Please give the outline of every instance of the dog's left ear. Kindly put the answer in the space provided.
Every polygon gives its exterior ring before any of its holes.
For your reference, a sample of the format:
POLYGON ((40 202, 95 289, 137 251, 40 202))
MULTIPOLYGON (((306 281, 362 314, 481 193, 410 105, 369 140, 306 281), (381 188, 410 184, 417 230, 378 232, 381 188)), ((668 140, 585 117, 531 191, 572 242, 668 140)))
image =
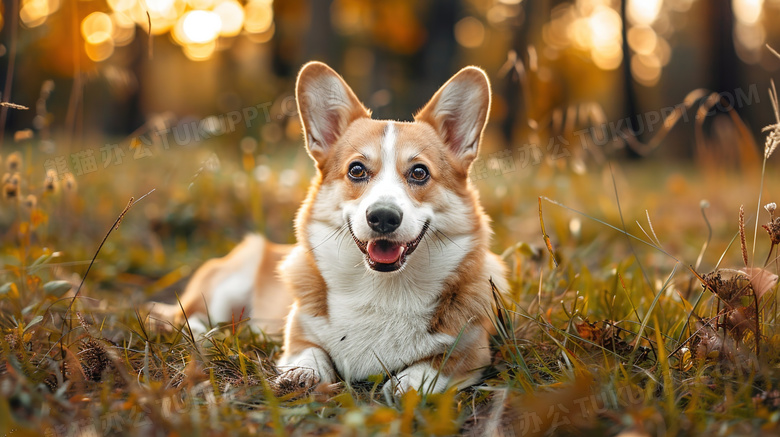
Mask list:
POLYGON ((467 172, 470 165, 477 155, 482 134, 487 121, 491 101, 490 84, 486 74, 482 69, 475 67, 466 67, 460 71, 441 87, 431 99, 415 117, 416 121, 425 122, 433 126, 448 148, 463 163, 463 169, 467 172))

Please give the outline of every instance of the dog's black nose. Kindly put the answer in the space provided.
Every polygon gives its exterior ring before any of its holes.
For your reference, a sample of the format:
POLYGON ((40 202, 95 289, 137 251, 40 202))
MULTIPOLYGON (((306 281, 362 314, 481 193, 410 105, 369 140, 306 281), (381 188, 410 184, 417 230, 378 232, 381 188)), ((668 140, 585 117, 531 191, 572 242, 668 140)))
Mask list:
POLYGON ((367 221, 372 230, 383 234, 387 234, 393 232, 400 226, 402 219, 402 211, 395 205, 387 203, 376 203, 368 208, 366 213, 367 221))

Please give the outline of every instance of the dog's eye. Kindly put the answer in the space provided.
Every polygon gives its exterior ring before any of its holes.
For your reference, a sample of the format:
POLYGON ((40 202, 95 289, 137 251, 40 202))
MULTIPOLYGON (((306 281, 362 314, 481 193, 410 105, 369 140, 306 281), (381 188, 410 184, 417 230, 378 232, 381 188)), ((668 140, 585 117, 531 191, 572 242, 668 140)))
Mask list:
POLYGON ((348 173, 350 179, 357 181, 361 181, 367 179, 368 173, 364 166, 360 163, 356 162, 351 164, 348 173))
POLYGON ((429 172, 427 168, 423 165, 419 164, 412 168, 409 175, 411 181, 417 183, 423 183, 427 181, 429 177, 429 172))

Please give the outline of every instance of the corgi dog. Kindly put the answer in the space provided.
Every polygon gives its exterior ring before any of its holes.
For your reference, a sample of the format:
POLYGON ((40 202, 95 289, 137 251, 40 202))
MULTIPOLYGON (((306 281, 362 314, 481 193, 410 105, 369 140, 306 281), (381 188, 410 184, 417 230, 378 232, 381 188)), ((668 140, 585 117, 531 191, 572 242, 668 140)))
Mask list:
POLYGON ((258 236, 251 236, 224 258, 210 261, 195 273, 181 300, 181 306, 156 305, 153 315, 167 321, 185 314, 197 322, 197 315, 209 314, 211 322, 237 321, 242 313, 266 330, 279 329, 286 311, 283 354, 278 363, 280 385, 309 388, 321 383, 362 380, 371 375, 392 373, 384 388, 389 395, 398 395, 410 389, 438 393, 454 385, 461 388, 478 382, 482 369, 490 364, 489 336, 492 329, 493 298, 490 280, 505 291, 505 264, 489 250, 491 227, 467 174, 478 153, 491 102, 490 83, 485 73, 477 67, 464 68, 445 83, 416 115, 413 122, 374 120, 341 76, 321 62, 310 62, 301 69, 296 84, 296 96, 306 147, 316 166, 316 174, 295 221, 297 245, 275 245, 258 236))

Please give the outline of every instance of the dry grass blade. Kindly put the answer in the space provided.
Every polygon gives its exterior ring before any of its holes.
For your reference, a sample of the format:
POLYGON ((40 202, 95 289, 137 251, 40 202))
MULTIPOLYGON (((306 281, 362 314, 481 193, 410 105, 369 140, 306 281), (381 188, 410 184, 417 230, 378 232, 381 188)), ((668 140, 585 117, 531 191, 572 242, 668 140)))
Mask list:
MULTIPOLYGON (((100 251, 113 230, 117 229, 123 218, 135 204, 139 202, 156 190, 153 189, 135 201, 132 197, 123 211, 119 215, 109 230, 104 237, 97 249, 79 285, 70 302, 66 311, 63 316, 63 320, 61 330, 61 335, 59 340, 61 352, 64 352, 63 340, 65 336, 65 326, 69 321, 67 316, 72 309, 73 305, 78 297, 85 281, 100 251)), ((64 372, 64 366, 62 370, 64 372)))
POLYGON ((78 296, 83 285, 99 253, 112 231, 117 230, 122 220, 132 207, 155 191, 155 189, 153 189, 141 197, 137 200, 131 197, 125 209, 121 212, 112 226, 106 234, 97 249, 77 289, 66 312, 66 316, 71 309, 73 304, 78 296))
POLYGON ((548 251, 550 255, 555 267, 558 268, 558 264, 549 236, 546 232, 542 212, 542 199, 541 195, 538 199, 539 209, 539 216, 542 234, 548 251))
POLYGON ((150 14, 147 10, 146 13, 148 25, 148 59, 151 60, 153 59, 153 41, 152 26, 152 22, 150 14))
MULTIPOLYGON (((640 238, 635 235, 586 213, 568 206, 562 203, 542 195, 539 199, 543 199, 548 202, 559 207, 587 218, 607 227, 627 237, 637 241, 654 249, 675 261, 681 263, 676 257, 654 243, 640 238)), ((693 272, 692 268, 688 268, 693 272)))
POLYGON ((780 58, 780 53, 777 52, 777 51, 767 44, 766 46, 770 52, 779 58, 780 58))
POLYGON ((195 349, 197 350, 197 343, 192 329, 190 324, 189 319, 177 293, 176 295, 176 299, 179 306, 184 317, 185 323, 187 328, 187 332, 189 335, 188 339, 195 349))
POLYGON ((708 219, 705 210, 711 205, 705 200, 700 201, 700 210, 704 221, 707 227, 708 231, 708 236, 704 243, 698 256, 696 263, 694 267, 697 271, 699 269, 705 253, 712 239, 713 233, 712 227, 708 219))
POLYGON ((749 262, 746 244, 745 228, 744 213, 744 205, 741 205, 739 215, 739 231, 741 247, 741 251, 744 264, 747 268, 749 262))
POLYGON ((0 106, 13 109, 24 110, 28 110, 29 108, 25 106, 9 102, 0 102, 0 106))
POLYGON ((649 233, 642 227, 641 223, 638 220, 634 222, 638 225, 638 226, 642 232, 647 238, 647 239, 655 244, 655 243, 649 233))
MULTIPOLYGON (((624 235, 628 235, 627 227, 626 227, 622 209, 618 190, 614 172, 610 162, 610 172, 615 198, 617 208, 621 223, 622 228, 624 235)), ((653 289, 653 284, 643 266, 635 250, 630 238, 626 237, 627 243, 646 282, 651 290, 653 289)), ((657 244, 651 240, 651 245, 660 249, 660 244, 657 244)))
POLYGON ((780 105, 778 105, 778 100, 776 88, 773 79, 771 82, 771 87, 769 90, 769 94, 773 109, 776 123, 763 128, 762 132, 770 131, 766 139, 764 153, 766 160, 770 157, 780 143, 780 105))
POLYGON ((646 214, 648 225, 653 237, 654 237, 654 242, 660 247, 662 246, 659 239, 656 234, 652 224, 648 210, 646 210, 646 214))
POLYGON ((761 180, 757 205, 756 210, 756 219, 754 231, 753 246, 753 255, 755 255, 756 243, 758 232, 758 219, 761 205, 766 167, 766 163, 768 159, 780 143, 780 106, 778 103, 777 92, 773 79, 771 82, 771 88, 769 91, 770 99, 772 103, 776 123, 765 127, 762 132, 770 131, 765 142, 764 158, 762 163, 761 180))

